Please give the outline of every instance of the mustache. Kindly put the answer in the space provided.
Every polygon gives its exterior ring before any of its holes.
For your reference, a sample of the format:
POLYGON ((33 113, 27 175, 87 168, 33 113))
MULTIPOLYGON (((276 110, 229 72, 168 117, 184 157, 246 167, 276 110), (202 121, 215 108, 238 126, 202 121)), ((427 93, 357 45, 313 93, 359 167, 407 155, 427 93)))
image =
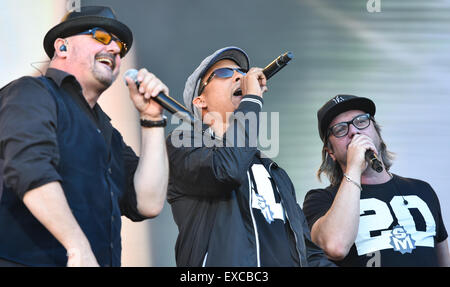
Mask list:
POLYGON ((97 55, 96 53, 95 59, 108 59, 110 60, 112 65, 111 68, 113 71, 116 66, 116 62, 115 57, 116 59, 115 55, 108 53, 98 53, 97 55))

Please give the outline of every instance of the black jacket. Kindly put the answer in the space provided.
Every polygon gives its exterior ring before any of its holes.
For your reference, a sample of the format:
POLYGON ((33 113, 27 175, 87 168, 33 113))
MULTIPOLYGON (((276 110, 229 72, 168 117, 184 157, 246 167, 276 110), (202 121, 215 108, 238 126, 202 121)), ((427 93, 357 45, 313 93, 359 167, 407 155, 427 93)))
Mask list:
MULTIPOLYGON (((250 201, 251 194, 247 172, 254 157, 262 157, 256 146, 249 145, 249 125, 241 130, 246 142, 246 147, 219 146, 226 142, 227 134, 222 140, 214 137, 207 128, 197 132, 175 129, 167 139, 167 143, 170 166, 170 175, 168 193, 168 201, 171 205, 174 219, 179 229, 179 233, 175 248, 177 266, 260 266, 258 233, 250 201), (215 141, 217 146, 212 146, 210 141, 215 141), (186 146, 179 146, 182 140, 186 146)), ((270 159, 261 158, 262 162, 276 183, 291 229, 295 235, 296 245, 301 266, 332 266, 325 256, 322 250, 312 243, 309 230, 303 213, 296 200, 295 190, 286 172, 270 159)), ((249 113, 259 114, 262 104, 260 97, 246 95, 235 113, 242 112, 245 116, 249 113)), ((241 121, 237 119, 237 126, 245 127, 241 121)))

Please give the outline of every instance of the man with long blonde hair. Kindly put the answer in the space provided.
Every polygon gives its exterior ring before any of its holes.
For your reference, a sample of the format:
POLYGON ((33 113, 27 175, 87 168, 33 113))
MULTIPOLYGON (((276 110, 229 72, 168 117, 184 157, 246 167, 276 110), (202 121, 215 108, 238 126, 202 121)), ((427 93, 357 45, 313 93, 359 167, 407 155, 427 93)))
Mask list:
POLYGON ((443 222, 438 198, 428 183, 415 179, 401 177, 390 172, 393 156, 388 150, 381 136, 381 129, 374 119, 376 107, 371 99, 349 95, 338 95, 327 102, 318 112, 319 133, 323 142, 322 163, 318 171, 319 180, 322 173, 328 177, 330 185, 324 189, 309 190, 305 198, 303 208, 310 227, 312 240, 325 251, 328 257, 341 266, 449 266, 450 259, 447 241, 447 232, 443 222), (368 151, 376 156, 383 168, 377 171, 370 165, 366 155, 368 151))

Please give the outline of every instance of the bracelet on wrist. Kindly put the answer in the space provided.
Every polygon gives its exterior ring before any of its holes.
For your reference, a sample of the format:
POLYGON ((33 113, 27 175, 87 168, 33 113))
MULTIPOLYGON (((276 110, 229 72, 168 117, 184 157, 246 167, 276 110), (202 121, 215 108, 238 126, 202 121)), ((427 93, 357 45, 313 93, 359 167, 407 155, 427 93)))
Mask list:
POLYGON ((343 174, 347 181, 352 183, 358 187, 361 192, 362 190, 362 188, 360 184, 359 184, 348 176, 348 175, 344 173, 345 174, 343 174))
POLYGON ((140 119, 140 125, 143 127, 149 127, 147 128, 156 127, 165 127, 167 124, 167 117, 163 115, 162 118, 164 119, 157 121, 153 121, 144 119, 140 119))

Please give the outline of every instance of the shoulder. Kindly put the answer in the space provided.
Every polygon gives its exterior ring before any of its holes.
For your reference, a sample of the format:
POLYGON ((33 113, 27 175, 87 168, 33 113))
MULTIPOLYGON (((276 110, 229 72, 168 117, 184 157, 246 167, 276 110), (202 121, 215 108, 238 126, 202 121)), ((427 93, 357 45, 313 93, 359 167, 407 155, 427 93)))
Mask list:
POLYGON ((434 202, 439 204, 439 200, 438 196, 432 187, 428 182, 414 178, 410 178, 402 177, 395 175, 395 178, 399 184, 397 185, 403 190, 408 191, 408 193, 417 195, 424 200, 429 203, 434 202))
POLYGON ((25 76, 11 82, 2 88, 0 90, 0 94, 2 105, 18 103, 23 104, 40 104, 46 106, 50 105, 54 105, 54 100, 44 83, 36 77, 25 76))
POLYGON ((396 175, 394 175, 396 180, 402 185, 406 186, 410 188, 415 188, 428 189, 432 191, 433 191, 433 189, 429 183, 425 181, 419 179, 403 177, 396 175))
POLYGON ((200 148, 205 147, 204 140, 209 136, 205 130, 198 130, 190 125, 182 123, 183 124, 169 133, 166 139, 166 143, 169 153, 187 149, 188 150, 195 148, 200 148))
POLYGON ((328 211, 331 206, 334 199, 336 193, 334 189, 338 189, 329 185, 327 188, 313 189, 307 192, 303 204, 303 211, 307 220, 310 229, 312 229, 313 224, 328 211))
POLYGON ((310 190, 306 193, 303 204, 303 210, 307 213, 315 213, 318 209, 322 210, 323 208, 328 209, 331 205, 336 195, 337 187, 329 186, 325 188, 315 189, 310 190))
POLYGON ((41 81, 36 77, 28 76, 24 76, 22 77, 12 81, 0 89, 0 92, 3 94, 10 91, 21 90, 29 87, 45 89, 45 86, 42 81, 41 81))
POLYGON ((333 200, 335 196, 337 191, 337 187, 331 186, 331 185, 325 188, 313 189, 308 191, 305 196, 305 201, 309 200, 318 199, 316 198, 325 199, 329 199, 333 200))
POLYGON ((178 148, 185 146, 187 140, 189 143, 192 137, 192 133, 189 131, 181 129, 176 128, 167 135, 166 140, 166 145, 169 152, 174 151, 178 148))

